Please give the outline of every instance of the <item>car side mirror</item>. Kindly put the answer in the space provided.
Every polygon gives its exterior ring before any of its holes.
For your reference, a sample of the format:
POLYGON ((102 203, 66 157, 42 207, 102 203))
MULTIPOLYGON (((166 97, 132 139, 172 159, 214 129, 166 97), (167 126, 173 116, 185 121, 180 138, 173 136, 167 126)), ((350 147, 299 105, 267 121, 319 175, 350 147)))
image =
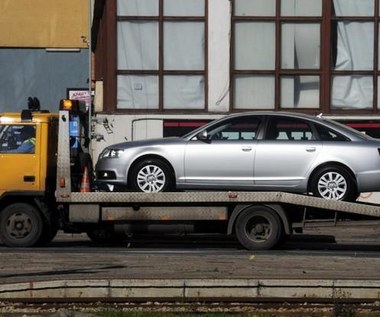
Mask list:
POLYGON ((208 138, 208 134, 206 130, 205 130, 201 131, 201 132, 197 134, 197 139, 202 141, 206 141, 208 138))

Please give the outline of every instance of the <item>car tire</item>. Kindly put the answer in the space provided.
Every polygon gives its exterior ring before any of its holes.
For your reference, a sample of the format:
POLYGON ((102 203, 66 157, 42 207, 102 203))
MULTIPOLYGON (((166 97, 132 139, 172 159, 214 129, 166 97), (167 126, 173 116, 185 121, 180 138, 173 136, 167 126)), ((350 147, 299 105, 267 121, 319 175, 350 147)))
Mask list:
POLYGON ((267 206, 252 206, 242 211, 235 223, 235 234, 240 243, 246 248, 250 250, 267 250, 272 248, 279 243, 282 236, 282 226, 281 221, 277 213, 267 206))
POLYGON ((155 159, 148 159, 140 162, 133 167, 131 174, 131 181, 132 189, 139 192, 145 192, 150 193, 167 191, 171 191, 175 187, 172 174, 170 167, 166 163, 161 160, 155 159))
POLYGON ((355 201, 358 196, 356 185, 354 179, 346 169, 338 166, 328 166, 320 169, 315 172, 311 179, 310 186, 311 191, 314 196, 320 197, 325 199, 347 201, 355 201))

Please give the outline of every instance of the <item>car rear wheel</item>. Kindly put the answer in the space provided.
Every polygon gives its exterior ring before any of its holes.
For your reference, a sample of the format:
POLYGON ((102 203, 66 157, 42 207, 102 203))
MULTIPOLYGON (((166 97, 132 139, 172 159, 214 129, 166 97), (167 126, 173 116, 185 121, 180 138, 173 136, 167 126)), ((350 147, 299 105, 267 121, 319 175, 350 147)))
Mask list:
POLYGON ((156 159, 149 159, 139 162, 133 169, 131 175, 131 183, 134 190, 144 192, 150 193, 168 191, 172 190, 174 186, 173 176, 169 167, 166 163, 160 160, 156 159))
POLYGON ((311 180, 311 191, 315 196, 320 197, 331 200, 354 201, 358 198, 358 194, 355 183, 352 177, 349 172, 345 169, 341 167, 337 166, 333 166, 329 167, 325 167, 318 170, 313 176, 311 180))

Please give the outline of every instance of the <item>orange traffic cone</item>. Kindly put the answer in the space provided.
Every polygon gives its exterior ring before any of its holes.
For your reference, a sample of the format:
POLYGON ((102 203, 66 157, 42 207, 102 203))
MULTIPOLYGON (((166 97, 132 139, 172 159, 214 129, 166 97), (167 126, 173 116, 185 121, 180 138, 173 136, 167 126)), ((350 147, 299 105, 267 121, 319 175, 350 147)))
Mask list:
POLYGON ((80 192, 91 192, 90 186, 90 182, 88 170, 88 167, 86 167, 85 166, 84 171, 80 186, 80 192))

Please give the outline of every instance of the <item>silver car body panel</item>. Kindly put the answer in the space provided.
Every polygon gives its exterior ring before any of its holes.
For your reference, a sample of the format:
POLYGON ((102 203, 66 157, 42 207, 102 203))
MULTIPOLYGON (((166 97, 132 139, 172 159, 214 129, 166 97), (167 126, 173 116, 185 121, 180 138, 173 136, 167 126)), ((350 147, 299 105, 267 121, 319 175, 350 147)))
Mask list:
POLYGON ((262 186, 298 187, 303 191, 306 187, 307 178, 310 174, 312 169, 322 150, 322 144, 318 141, 301 141, 297 143, 292 141, 281 141, 261 140, 258 145, 255 160, 255 185, 262 186))
POLYGON ((191 140, 187 143, 184 158, 184 168, 185 172, 183 177, 177 176, 177 181, 180 186, 181 183, 188 184, 200 184, 219 185, 222 183, 233 185, 248 186, 252 186, 254 182, 254 158, 256 145, 257 141, 252 141, 248 143, 244 141, 238 141, 229 142, 227 146, 224 141, 217 140, 208 144, 204 142, 196 140, 191 140))

